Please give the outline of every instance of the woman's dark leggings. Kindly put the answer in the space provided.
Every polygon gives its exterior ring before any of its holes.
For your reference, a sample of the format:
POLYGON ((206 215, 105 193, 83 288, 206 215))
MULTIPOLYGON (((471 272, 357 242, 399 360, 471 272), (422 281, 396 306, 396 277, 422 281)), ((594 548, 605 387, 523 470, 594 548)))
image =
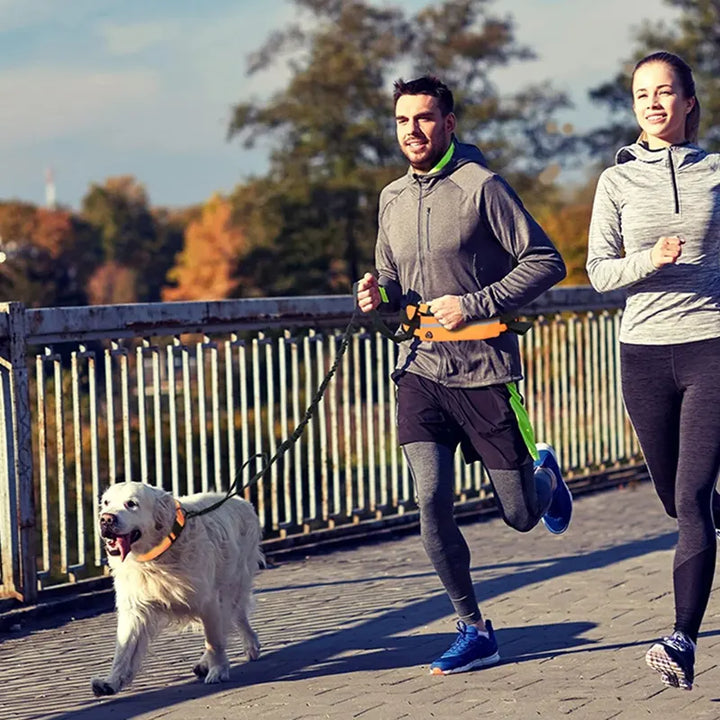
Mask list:
POLYGON ((717 545, 713 511, 720 522, 720 504, 714 491, 720 468, 720 338, 689 343, 657 346, 621 344, 622 387, 624 402, 640 443, 656 491, 668 515, 677 519, 678 539, 673 566, 673 578, 676 616, 675 629, 683 632, 696 641, 713 582, 717 545))

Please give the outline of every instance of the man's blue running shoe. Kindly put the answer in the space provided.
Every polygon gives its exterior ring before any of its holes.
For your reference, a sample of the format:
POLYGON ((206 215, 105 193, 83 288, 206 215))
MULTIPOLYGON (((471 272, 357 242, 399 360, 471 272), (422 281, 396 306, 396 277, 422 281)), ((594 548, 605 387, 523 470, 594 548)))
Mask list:
POLYGON ((561 470, 554 450, 550 445, 543 443, 538 443, 537 448, 540 458, 534 462, 536 468, 543 468, 552 472, 556 478, 557 482, 549 508, 542 518, 543 523, 548 531, 554 534, 563 534, 567 529, 571 521, 573 503, 570 491, 563 479, 561 470))
POLYGON ((486 619, 485 626, 490 637, 486 638, 480 634, 475 626, 469 625, 460 620, 457 624, 458 636, 450 648, 437 660, 430 665, 430 672, 434 675, 442 675, 462 672, 485 666, 496 664, 500 658, 493 628, 490 621, 486 619))

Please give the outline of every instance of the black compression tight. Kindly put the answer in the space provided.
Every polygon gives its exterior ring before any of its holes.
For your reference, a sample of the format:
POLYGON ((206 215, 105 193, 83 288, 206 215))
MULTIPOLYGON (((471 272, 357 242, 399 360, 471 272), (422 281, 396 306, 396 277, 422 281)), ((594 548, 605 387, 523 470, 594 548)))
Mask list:
POLYGON ((641 446, 655 489, 668 515, 677 519, 678 539, 673 566, 673 579, 676 616, 675 627, 696 641, 713 582, 717 544, 713 513, 720 522, 720 504, 714 491, 720 468, 720 338, 690 343, 661 346, 621 345, 622 384, 624 401, 641 446))
MULTIPOLYGON (((477 622, 481 617, 470 574, 470 552, 466 542, 455 521, 453 513, 454 495, 454 450, 444 445, 431 442, 413 442, 402 446, 415 483, 420 511, 421 535, 424 547, 460 619, 468 623, 477 622)), ((496 500, 506 523, 516 529, 525 532, 535 526, 550 504, 552 494, 550 477, 542 470, 535 472, 531 461, 518 470, 489 470, 496 500)))

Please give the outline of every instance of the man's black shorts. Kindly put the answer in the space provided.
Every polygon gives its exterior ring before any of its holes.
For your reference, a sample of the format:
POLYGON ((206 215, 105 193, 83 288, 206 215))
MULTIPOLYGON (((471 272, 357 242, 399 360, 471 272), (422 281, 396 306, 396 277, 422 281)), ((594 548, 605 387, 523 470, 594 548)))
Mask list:
POLYGON ((480 459, 487 469, 518 469, 533 460, 520 430, 517 417, 510 403, 510 390, 505 384, 474 388, 450 388, 412 373, 405 372, 394 378, 398 388, 397 420, 400 445, 415 442, 434 442, 454 449, 460 444, 466 464, 480 459))

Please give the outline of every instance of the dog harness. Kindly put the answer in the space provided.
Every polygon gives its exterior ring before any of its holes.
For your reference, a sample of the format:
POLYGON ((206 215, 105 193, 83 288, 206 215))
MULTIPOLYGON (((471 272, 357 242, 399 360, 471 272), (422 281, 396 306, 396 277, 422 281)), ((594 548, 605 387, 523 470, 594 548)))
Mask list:
POLYGON ((140 555, 136 555, 135 559, 140 562, 146 562, 154 559, 163 553, 177 540, 185 526, 186 516, 186 511, 176 499, 175 501, 176 509, 175 520, 170 533, 157 545, 147 552, 140 555))

